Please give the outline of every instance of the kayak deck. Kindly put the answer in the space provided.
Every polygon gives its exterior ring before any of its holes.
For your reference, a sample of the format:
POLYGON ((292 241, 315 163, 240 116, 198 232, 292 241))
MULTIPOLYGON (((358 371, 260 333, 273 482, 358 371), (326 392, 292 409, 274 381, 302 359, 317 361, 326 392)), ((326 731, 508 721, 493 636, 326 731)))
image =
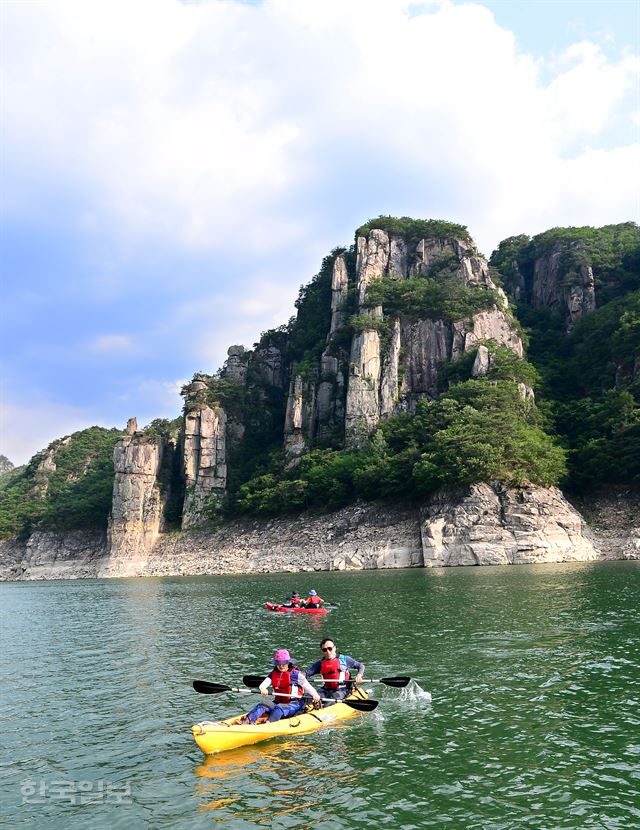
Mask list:
POLYGON ((292 607, 286 606, 278 603, 266 602, 265 606, 268 610, 278 612, 309 613, 308 614, 324 615, 328 613, 328 609, 320 607, 318 608, 292 607))
MULTIPOLYGON (((292 736, 316 731, 333 723, 362 714, 341 701, 324 708, 315 710, 271 723, 251 724, 240 724, 239 720, 245 713, 217 722, 204 721, 192 726, 193 737, 204 754, 212 754, 282 736, 292 736)), ((359 689, 349 697, 364 700, 368 697, 367 693, 359 689)))

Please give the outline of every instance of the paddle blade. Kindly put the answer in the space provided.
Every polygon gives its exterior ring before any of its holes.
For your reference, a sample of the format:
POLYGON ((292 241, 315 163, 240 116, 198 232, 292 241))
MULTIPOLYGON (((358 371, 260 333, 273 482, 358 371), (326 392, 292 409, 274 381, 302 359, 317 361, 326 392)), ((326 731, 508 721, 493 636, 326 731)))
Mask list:
POLYGON ((366 700, 348 699, 349 698, 339 701, 358 711, 368 712, 374 710, 380 702, 376 700, 366 700))
POLYGON ((411 677, 405 676, 396 676, 394 677, 381 678, 379 682, 392 687, 406 687, 409 683, 411 681, 411 677))
POLYGON ((243 678, 243 682, 247 687, 251 688, 255 688, 259 687, 262 682, 266 679, 265 676, 249 675, 245 675, 243 678))
POLYGON ((216 694, 233 690, 230 686, 201 680, 195 680, 192 685, 195 691, 204 694, 216 694))

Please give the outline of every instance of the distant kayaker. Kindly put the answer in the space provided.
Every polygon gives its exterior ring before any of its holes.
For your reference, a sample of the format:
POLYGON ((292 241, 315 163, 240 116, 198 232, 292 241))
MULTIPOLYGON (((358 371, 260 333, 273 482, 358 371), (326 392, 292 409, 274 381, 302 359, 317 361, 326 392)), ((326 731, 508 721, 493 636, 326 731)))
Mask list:
POLYGON ((291 597, 286 600, 283 604, 284 607, 290 607, 294 608, 301 607, 302 603, 301 597, 298 591, 294 591, 291 595, 291 597))
POLYGON ((320 597, 314 589, 309 591, 307 598, 304 601, 304 606, 314 608, 319 607, 323 604, 325 604, 325 600, 320 597))
POLYGON ((272 662, 274 669, 259 686, 259 690, 262 695, 268 695, 268 689, 272 686, 275 694, 273 703, 259 703, 242 719, 241 723, 254 723, 263 715, 269 712, 268 722, 274 722, 287 717, 291 717, 304 709, 306 703, 302 698, 303 693, 309 695, 316 704, 320 701, 320 696, 307 680, 303 672, 298 669, 297 664, 286 649, 277 649, 272 662))
POLYGON ((322 697, 337 700, 343 699, 349 692, 354 681, 357 685, 362 682, 365 669, 365 665, 349 656, 337 653, 335 642, 330 638, 325 638, 320 645, 323 654, 322 658, 311 665, 305 672, 306 676, 311 677, 318 674, 322 676, 324 685, 319 690, 322 697), (354 680, 350 682, 351 670, 355 670, 356 674, 354 680))

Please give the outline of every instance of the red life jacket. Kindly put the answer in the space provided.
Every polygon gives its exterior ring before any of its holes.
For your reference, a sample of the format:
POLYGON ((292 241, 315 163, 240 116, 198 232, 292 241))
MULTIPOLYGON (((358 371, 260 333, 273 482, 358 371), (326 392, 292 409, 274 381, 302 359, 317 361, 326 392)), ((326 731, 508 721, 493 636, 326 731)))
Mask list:
POLYGON ((298 685, 298 668, 291 667, 283 672, 274 669, 270 674, 271 681, 275 695, 274 700, 277 703, 289 703, 302 696, 303 690, 298 685))
POLYGON ((334 690, 339 688, 344 682, 350 678, 350 674, 347 668, 346 659, 343 655, 339 655, 331 659, 323 658, 321 661, 320 670, 324 683, 324 687, 328 690, 334 690))

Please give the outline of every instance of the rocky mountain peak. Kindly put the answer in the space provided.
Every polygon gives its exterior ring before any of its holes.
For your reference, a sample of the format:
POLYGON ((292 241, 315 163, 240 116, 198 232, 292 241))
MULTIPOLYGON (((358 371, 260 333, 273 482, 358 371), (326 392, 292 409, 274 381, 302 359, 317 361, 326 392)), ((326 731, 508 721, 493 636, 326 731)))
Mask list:
POLYGON ((535 261, 531 299, 533 307, 552 310, 559 309, 567 315, 567 331, 571 330, 578 319, 596 309, 595 281, 592 267, 584 259, 581 246, 576 243, 567 243, 557 242, 550 250, 535 261))

